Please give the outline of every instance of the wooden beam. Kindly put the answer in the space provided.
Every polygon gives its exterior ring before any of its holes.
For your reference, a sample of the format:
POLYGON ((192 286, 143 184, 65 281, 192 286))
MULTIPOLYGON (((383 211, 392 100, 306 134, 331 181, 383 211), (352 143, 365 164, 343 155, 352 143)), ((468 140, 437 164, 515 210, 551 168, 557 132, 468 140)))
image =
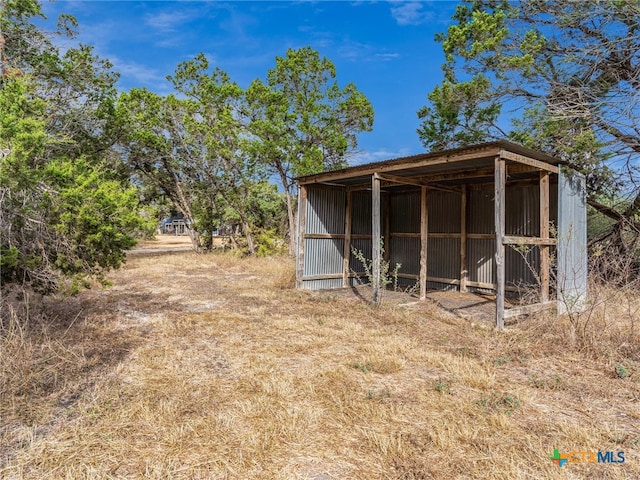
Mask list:
POLYGON ((340 234, 318 233, 306 233, 308 234, 304 234, 304 238, 307 239, 341 239, 345 238, 345 234, 340 234))
MULTIPOLYGON (((462 169, 451 172, 420 177, 419 180, 427 184, 434 182, 451 181, 472 179, 485 177, 490 178, 494 178, 494 166, 470 170, 468 169, 462 169)), ((510 174, 514 174, 534 172, 539 172, 541 169, 530 166, 521 164, 515 164, 510 167, 510 174)))
MULTIPOLYGON (((550 228, 549 223, 550 203, 549 172, 540 172, 540 237, 544 240, 549 240, 550 228)), ((540 246, 540 275, 541 293, 540 300, 542 303, 549 301, 550 257, 550 251, 549 246, 545 244, 540 246)))
POLYGON ((480 234, 468 233, 467 236, 468 239, 495 239, 495 234, 480 234))
POLYGON ((343 260, 343 287, 349 287, 349 277, 350 269, 349 271, 351 252, 351 240, 352 218, 352 192, 348 191, 346 194, 345 214, 344 237, 343 260))
POLYGON ((463 184, 461 196, 460 221, 460 292, 467 292, 467 280, 468 274, 466 258, 466 251, 467 229, 466 215, 467 193, 467 186, 463 184))
MULTIPOLYGON (((427 276, 427 282, 441 283, 451 285, 459 285, 461 280, 456 279, 441 277, 427 276)), ((487 289, 495 291, 495 284, 467 280, 467 287, 487 289)), ((420 276, 415 274, 399 273, 397 278, 402 278, 419 280, 420 276)), ((521 292, 522 289, 514 286, 506 285, 505 287, 505 291, 514 292, 521 292)))
POLYGON ((451 279, 439 277, 427 276, 427 281, 436 283, 440 283, 452 285, 459 285, 460 282, 459 279, 451 279))
POLYGON ((401 232, 392 232, 389 234, 391 237, 400 238, 421 238, 421 233, 401 232))
POLYGON ((335 274, 321 274, 304 276, 302 279, 306 281, 315 280, 340 279, 344 276, 343 275, 342 273, 337 273, 335 274))
POLYGON ((404 273, 398 273, 398 278, 413 279, 419 281, 420 277, 420 275, 404 273))
POLYGON ((306 221, 307 199, 307 187, 300 184, 298 194, 298 217, 299 221, 298 226, 298 246, 296 272, 296 284, 297 288, 302 288, 304 272, 304 256, 305 238, 306 221))
POLYGON ((373 166, 364 165, 360 167, 356 167, 346 170, 340 170, 332 172, 327 172, 311 176, 303 183, 308 185, 318 183, 330 182, 337 179, 343 180, 348 178, 361 177, 406 169, 414 169, 429 166, 454 163, 493 157, 500 154, 502 149, 495 145, 490 145, 485 148, 481 148, 465 153, 460 152, 454 153, 439 153, 429 154, 422 158, 418 156, 411 157, 378 163, 373 166))
MULTIPOLYGON (((341 239, 345 238, 345 234, 340 234, 318 233, 309 233, 304 235, 304 239, 341 239)), ((351 240, 358 239, 370 239, 372 235, 364 234, 351 234, 351 240)))
POLYGON ((424 185, 419 181, 414 178, 416 177, 403 177, 387 174, 378 175, 381 180, 387 182, 400 184, 418 186, 420 187, 424 185))
POLYGON ((460 233, 443 233, 429 232, 429 237, 431 238, 452 239, 458 239, 462 236, 461 235, 460 233))
POLYGON ((423 300, 426 298, 427 286, 427 261, 428 239, 428 192, 427 187, 423 186, 421 188, 420 217, 420 237, 421 241, 420 258, 420 299, 423 300))
POLYGON ((503 238, 503 245, 534 245, 547 246, 556 245, 556 239, 552 238, 531 237, 527 236, 509 236, 505 235, 503 238))
MULTIPOLYGON (((483 282, 479 282, 468 280, 467 282, 467 286, 470 287, 486 289, 495 291, 495 284, 487 283, 483 282)), ((505 287, 505 291, 514 292, 521 292, 522 289, 514 286, 506 285, 505 287)))
POLYGON ((379 304, 381 299, 381 290, 380 292, 381 282, 381 237, 380 212, 381 208, 380 195, 380 179, 376 172, 372 176, 372 262, 373 304, 379 304))
POLYGON ((547 301, 544 302, 516 307, 511 308, 507 309, 504 313, 504 318, 512 318, 521 315, 526 315, 550 309, 557 308, 557 301, 547 301))
POLYGON ((505 150, 500 151, 500 157, 503 159, 508 160, 527 165, 549 172, 558 174, 558 168, 557 166, 528 157, 505 150))
POLYGON ((494 212, 496 237, 496 250, 495 254, 496 276, 496 328, 501 331, 504 327, 505 275, 505 247, 503 243, 503 238, 505 234, 505 196, 506 174, 506 162, 498 156, 495 160, 494 208, 494 212))

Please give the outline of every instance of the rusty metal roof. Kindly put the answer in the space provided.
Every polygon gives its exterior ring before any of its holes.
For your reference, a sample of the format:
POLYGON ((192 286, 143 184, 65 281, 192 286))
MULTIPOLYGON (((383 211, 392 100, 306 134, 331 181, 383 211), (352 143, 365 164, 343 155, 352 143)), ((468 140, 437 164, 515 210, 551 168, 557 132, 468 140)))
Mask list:
POLYGON ((538 170, 554 170, 562 161, 541 152, 533 150, 511 142, 501 140, 471 146, 398 158, 299 177, 297 180, 300 185, 325 184, 347 187, 368 183, 374 173, 392 175, 399 178, 416 179, 426 182, 434 182, 448 184, 459 183, 460 178, 467 178, 471 175, 477 181, 492 179, 495 158, 500 157, 519 163, 520 169, 513 169, 514 175, 524 177, 538 170))

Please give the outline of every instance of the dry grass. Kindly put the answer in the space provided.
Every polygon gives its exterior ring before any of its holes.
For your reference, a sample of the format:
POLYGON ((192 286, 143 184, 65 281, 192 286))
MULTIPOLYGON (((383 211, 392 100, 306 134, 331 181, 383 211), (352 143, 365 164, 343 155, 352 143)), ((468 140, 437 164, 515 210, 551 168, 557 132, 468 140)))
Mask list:
POLYGON ((640 477, 640 444, 638 300, 629 294, 597 305, 583 316, 570 319, 531 318, 500 335, 482 324, 471 325, 428 304, 401 305, 390 298, 378 309, 342 292, 314 293, 292 289, 294 263, 287 258, 248 259, 183 252, 175 254, 131 257, 123 270, 112 274, 113 288, 95 289, 65 301, 38 299, 27 316, 25 301, 5 302, 0 349, 0 477, 10 479, 80 478, 221 479, 267 479, 636 478, 640 477), (555 466, 548 458, 554 450, 624 450, 627 461, 623 465, 595 464, 555 466))

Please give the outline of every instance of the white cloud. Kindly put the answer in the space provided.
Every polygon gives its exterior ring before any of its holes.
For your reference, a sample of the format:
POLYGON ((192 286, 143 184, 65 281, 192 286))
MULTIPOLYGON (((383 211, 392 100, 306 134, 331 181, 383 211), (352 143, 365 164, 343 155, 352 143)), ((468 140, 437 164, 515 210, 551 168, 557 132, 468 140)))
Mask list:
POLYGON ((400 54, 396 53, 379 53, 375 54, 375 57, 382 60, 392 60, 400 57, 400 54))
POLYGON ((114 56, 110 56, 110 60, 114 65, 114 69, 121 74, 121 78, 129 83, 132 79, 137 83, 149 86, 155 86, 166 81, 165 77, 157 72, 157 70, 148 66, 134 62, 123 60, 114 56))
POLYGON ((423 11, 424 4, 422 2, 414 1, 410 1, 408 2, 394 2, 394 6, 391 7, 391 12, 393 17, 399 25, 403 26, 408 25, 417 25, 433 20, 433 12, 427 11, 423 11))
POLYGON ((198 17, 201 15, 195 10, 175 10, 171 11, 165 11, 153 14, 149 14, 145 16, 145 24, 154 29, 161 32, 167 33, 176 31, 180 25, 187 23, 193 19, 198 17))
POLYGON ((375 47, 373 45, 357 42, 347 39, 346 39, 341 42, 339 47, 337 48, 337 52, 340 57, 353 61, 369 61, 376 60, 389 61, 400 57, 399 53, 387 52, 377 52, 375 47))
POLYGON ((417 154, 406 147, 396 151, 384 149, 372 151, 359 151, 352 153, 348 159, 349 166, 354 166, 367 164, 403 157, 417 154))

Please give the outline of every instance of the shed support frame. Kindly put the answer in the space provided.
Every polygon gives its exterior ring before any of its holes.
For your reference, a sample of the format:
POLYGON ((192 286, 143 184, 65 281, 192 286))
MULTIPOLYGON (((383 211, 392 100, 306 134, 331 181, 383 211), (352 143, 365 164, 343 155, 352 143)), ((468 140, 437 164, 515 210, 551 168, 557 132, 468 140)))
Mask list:
POLYGON ((352 271, 351 246, 362 245, 371 252, 373 300, 379 302, 384 284, 382 266, 391 260, 406 265, 407 270, 397 277, 418 282, 420 299, 426 298, 428 282, 456 286, 459 291, 492 289, 496 296, 495 327, 502 330, 506 319, 548 308, 563 296, 583 304, 586 293, 582 252, 584 206, 578 203, 584 191, 583 179, 564 177, 565 170, 556 159, 511 143, 501 141, 441 152, 426 154, 306 176, 299 179, 296 275, 296 285, 300 288, 334 288, 351 286, 362 273, 352 271), (509 308, 505 293, 516 291, 520 282, 539 287, 539 303, 509 308), (551 234, 551 223, 556 213, 554 192, 551 187, 558 177, 558 236, 551 234), (558 247, 558 277, 551 288, 551 249, 558 247), (536 250, 523 261, 508 249, 521 245, 536 250), (531 258, 535 258, 535 271, 526 270, 531 258), (370 225, 361 202, 367 210, 371 207, 370 225), (456 193, 458 198, 448 197, 439 192, 456 193), (492 215, 494 222, 493 228, 488 228, 492 215), (487 191, 478 196, 477 190, 487 191))
POLYGON ((420 291, 420 299, 425 301, 427 290, 427 273, 428 263, 427 259, 428 251, 428 190, 426 186, 421 186, 420 213, 420 271, 419 275, 420 291))
POLYGON ((381 225, 380 218, 381 202, 380 179, 377 173, 372 174, 372 274, 373 300, 374 304, 379 304, 381 296, 380 288, 381 284, 381 225))
POLYGON ((502 330, 504 326, 505 284, 505 246, 502 241, 505 235, 505 198, 506 176, 506 161, 502 158, 498 156, 495 160, 494 211, 496 238, 495 264, 496 270, 496 313, 495 326, 498 330, 502 330))

